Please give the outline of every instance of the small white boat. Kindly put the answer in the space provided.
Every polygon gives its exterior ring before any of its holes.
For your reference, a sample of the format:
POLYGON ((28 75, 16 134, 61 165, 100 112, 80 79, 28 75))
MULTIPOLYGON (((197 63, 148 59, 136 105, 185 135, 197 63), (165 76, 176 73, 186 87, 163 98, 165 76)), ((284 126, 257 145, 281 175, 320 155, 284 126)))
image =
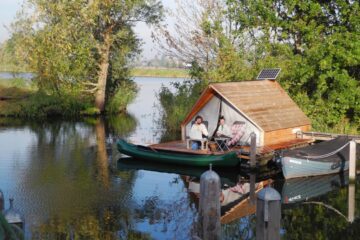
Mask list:
POLYGON ((337 173, 348 170, 349 168, 349 138, 345 136, 342 136, 332 140, 301 148, 284 152, 281 158, 282 171, 285 179, 301 177, 313 176, 337 173))

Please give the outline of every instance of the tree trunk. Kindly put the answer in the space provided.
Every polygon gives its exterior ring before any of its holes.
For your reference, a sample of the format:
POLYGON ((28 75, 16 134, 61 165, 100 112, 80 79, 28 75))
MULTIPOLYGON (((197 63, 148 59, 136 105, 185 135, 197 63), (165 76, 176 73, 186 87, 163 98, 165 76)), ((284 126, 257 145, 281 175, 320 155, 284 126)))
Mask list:
POLYGON ((95 94, 95 105, 101 113, 104 112, 105 106, 105 101, 106 85, 108 72, 109 64, 110 47, 111 45, 110 37, 110 33, 105 33, 104 40, 104 44, 100 52, 101 56, 101 60, 99 66, 99 70, 98 81, 97 86, 98 88, 95 94))

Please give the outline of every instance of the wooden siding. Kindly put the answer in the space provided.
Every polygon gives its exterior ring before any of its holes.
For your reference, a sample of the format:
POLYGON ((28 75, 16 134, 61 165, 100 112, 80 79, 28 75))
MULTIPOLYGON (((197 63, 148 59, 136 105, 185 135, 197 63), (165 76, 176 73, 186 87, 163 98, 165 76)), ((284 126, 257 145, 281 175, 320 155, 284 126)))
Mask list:
POLYGON ((296 134, 292 132, 294 131, 293 130, 298 128, 299 129, 302 131, 309 131, 311 127, 309 126, 311 125, 306 125, 304 126, 298 126, 294 128, 289 128, 278 130, 265 132, 264 141, 264 145, 270 145, 274 144, 291 140, 296 138, 296 134))
POLYGON ((310 121, 301 110, 276 81, 266 80, 260 81, 249 81, 225 83, 218 83, 210 85, 215 91, 226 99, 240 111, 250 118, 252 122, 253 122, 266 132, 282 129, 294 128, 299 126, 310 125, 310 121))

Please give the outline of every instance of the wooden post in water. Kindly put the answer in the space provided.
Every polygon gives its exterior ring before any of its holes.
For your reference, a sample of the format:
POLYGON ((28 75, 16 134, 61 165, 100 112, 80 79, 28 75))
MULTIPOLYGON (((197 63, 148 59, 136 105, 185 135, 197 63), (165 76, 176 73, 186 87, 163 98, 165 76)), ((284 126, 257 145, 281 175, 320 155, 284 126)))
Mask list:
POLYGON ((0 189, 0 211, 1 213, 4 209, 4 196, 2 191, 0 189))
POLYGON ((251 140, 250 153, 250 166, 251 168, 255 168, 256 166, 256 135, 253 131, 250 135, 251 140))
POLYGON ((217 240, 221 239, 220 211, 220 193, 221 189, 220 178, 216 172, 212 171, 212 167, 210 163, 210 169, 202 174, 200 180, 200 193, 199 216, 199 230, 198 234, 201 239, 212 240, 217 240))
POLYGON ((256 199, 255 188, 256 177, 255 173, 251 173, 250 176, 250 202, 251 204, 255 204, 256 203, 256 199))
POLYGON ((350 183, 355 181, 356 177, 356 142, 352 140, 349 145, 349 181, 350 183))
POLYGON ((354 183, 350 183, 348 189, 348 220, 351 224, 354 220, 355 216, 355 185, 354 183))
POLYGON ((281 197, 279 193, 274 189, 270 187, 266 187, 259 192, 257 196, 256 217, 256 240, 276 240, 280 239, 280 231, 281 209, 281 197))
POLYGON ((10 205, 9 209, 5 210, 3 213, 6 220, 9 224, 15 225, 23 231, 24 229, 24 219, 22 215, 21 215, 19 211, 18 211, 14 208, 13 203, 14 199, 12 198, 10 198, 9 201, 10 201, 10 205))

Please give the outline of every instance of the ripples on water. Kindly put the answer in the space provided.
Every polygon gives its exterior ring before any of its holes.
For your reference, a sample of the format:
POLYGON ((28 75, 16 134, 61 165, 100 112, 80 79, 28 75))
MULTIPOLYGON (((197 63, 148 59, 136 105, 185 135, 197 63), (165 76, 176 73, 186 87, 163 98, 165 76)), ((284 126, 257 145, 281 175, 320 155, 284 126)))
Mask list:
MULTIPOLYGON (((129 115, 103 120, 90 119, 83 122, 70 122, 54 121, 43 123, 20 123, 10 120, 5 127, 0 127, 0 186, 6 198, 14 197, 16 208, 24 215, 26 223, 26 238, 32 239, 188 239, 194 233, 198 201, 197 184, 202 170, 197 171, 193 169, 144 163, 135 165, 128 164, 118 165, 116 160, 120 157, 113 142, 118 137, 124 137, 133 142, 144 144, 159 142, 162 130, 157 124, 159 116, 155 94, 162 84, 169 84, 170 79, 135 78, 141 89, 136 100, 128 107, 129 115)), ((339 214, 320 205, 302 204, 301 198, 307 196, 335 207, 347 217, 347 182, 336 176, 306 183, 301 181, 294 183, 290 182, 276 181, 273 186, 289 199, 301 199, 295 203, 283 202, 282 236, 287 239, 313 239, 320 238, 331 239, 342 236, 354 236, 352 231, 357 231, 357 220, 351 226, 339 214)), ((257 217, 252 214, 222 225, 223 239, 253 239, 257 217)), ((223 193, 232 194, 229 189, 237 183, 238 174, 236 169, 220 174, 224 188, 223 193)), ((356 217, 360 204, 356 194, 356 217)), ((0 126, 4 125, 6 120, 2 119, 0 126)))

